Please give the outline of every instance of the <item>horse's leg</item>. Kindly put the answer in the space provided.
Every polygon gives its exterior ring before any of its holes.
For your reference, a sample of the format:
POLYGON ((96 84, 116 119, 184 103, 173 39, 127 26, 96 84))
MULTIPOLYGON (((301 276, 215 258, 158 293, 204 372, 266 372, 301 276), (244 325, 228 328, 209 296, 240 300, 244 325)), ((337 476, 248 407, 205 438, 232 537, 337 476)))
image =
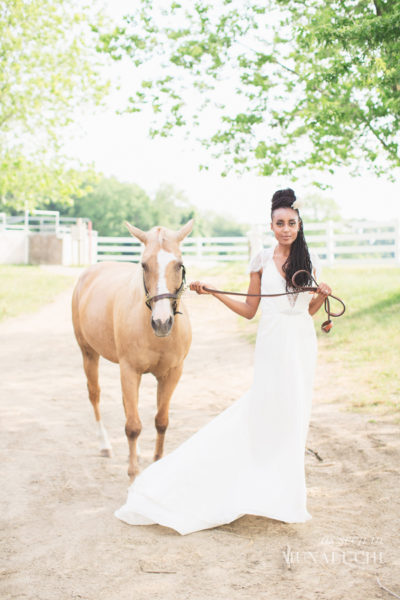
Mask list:
MULTIPOLYGON (((136 442, 136 453, 138 458, 140 458, 141 452, 139 444, 139 439, 137 439, 136 442)), ((123 404, 125 408, 125 401, 123 396, 123 404)))
POLYGON ((93 407, 96 421, 98 425, 98 430, 100 442, 100 452, 102 456, 110 457, 112 454, 112 448, 105 428, 102 422, 99 406, 100 396, 100 389, 98 381, 98 374, 99 354, 92 349, 87 348, 82 348, 83 362, 84 368, 87 378, 87 384, 89 397, 93 407))
POLYGON ((163 455, 165 434, 169 421, 168 417, 169 411, 170 400, 180 378, 182 373, 183 363, 176 368, 171 368, 165 376, 161 377, 157 377, 158 384, 157 391, 157 413, 155 419, 155 424, 157 432, 156 449, 155 447, 154 461, 160 459, 163 455))
POLYGON ((129 450, 129 461, 128 474, 132 483, 139 471, 137 452, 137 441, 141 432, 142 426, 138 412, 138 394, 141 377, 141 374, 136 372, 126 361, 120 361, 120 369, 122 392, 124 407, 126 418, 125 432, 128 440, 129 450))

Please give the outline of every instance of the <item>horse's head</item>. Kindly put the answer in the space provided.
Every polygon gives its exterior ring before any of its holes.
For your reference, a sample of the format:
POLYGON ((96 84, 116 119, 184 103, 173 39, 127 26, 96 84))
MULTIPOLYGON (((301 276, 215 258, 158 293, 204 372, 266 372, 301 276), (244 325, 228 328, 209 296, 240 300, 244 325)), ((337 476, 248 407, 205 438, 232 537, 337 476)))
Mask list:
POLYGON ((151 310, 151 325, 157 337, 164 337, 170 334, 180 297, 172 297, 182 289, 184 272, 180 247, 180 242, 191 232, 193 225, 193 218, 181 228, 177 231, 158 226, 153 228, 149 231, 145 232, 127 222, 125 224, 132 235, 140 240, 145 246, 142 254, 141 263, 143 271, 143 280, 144 288, 147 294, 147 304, 151 310))

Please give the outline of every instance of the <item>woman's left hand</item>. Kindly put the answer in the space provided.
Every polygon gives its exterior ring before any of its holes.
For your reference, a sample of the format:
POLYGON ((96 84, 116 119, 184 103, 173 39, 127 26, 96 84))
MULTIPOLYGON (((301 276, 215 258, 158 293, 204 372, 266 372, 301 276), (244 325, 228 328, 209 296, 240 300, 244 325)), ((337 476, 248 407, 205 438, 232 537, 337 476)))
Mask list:
POLYGON ((317 294, 324 297, 325 298, 331 294, 332 292, 332 288, 331 290, 330 286, 325 283, 321 282, 318 286, 318 287, 316 291, 317 294))

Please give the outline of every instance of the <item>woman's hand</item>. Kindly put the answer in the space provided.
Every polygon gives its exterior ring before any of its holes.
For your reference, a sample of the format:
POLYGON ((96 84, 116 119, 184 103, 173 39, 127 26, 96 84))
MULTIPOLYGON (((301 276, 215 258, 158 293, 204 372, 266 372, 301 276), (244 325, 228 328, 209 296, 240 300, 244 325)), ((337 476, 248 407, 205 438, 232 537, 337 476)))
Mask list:
POLYGON ((311 300, 309 307, 309 314, 312 315, 316 313, 324 303, 326 298, 330 295, 332 291, 329 285, 325 283, 321 282, 318 286, 315 292, 315 296, 311 300))
POLYGON ((204 286, 210 289, 218 289, 209 284, 198 281, 195 281, 190 283, 190 287, 189 285, 190 290, 195 291, 199 294, 210 294, 211 292, 204 290, 204 286))
POLYGON ((317 291, 316 289, 316 294, 325 298, 331 294, 332 292, 332 288, 331 290, 330 286, 325 283, 321 282, 318 286, 317 291))
MULTIPOLYGON (((247 296, 245 303, 229 297, 229 295, 218 293, 217 288, 209 284, 198 281, 190 282, 189 288, 199 294, 211 294, 234 312, 248 319, 253 318, 256 313, 260 301, 260 297, 247 296), (205 291, 205 287, 212 291, 205 291)), ((260 272, 251 272, 248 290, 247 294, 260 294, 261 284, 261 276, 260 272)))

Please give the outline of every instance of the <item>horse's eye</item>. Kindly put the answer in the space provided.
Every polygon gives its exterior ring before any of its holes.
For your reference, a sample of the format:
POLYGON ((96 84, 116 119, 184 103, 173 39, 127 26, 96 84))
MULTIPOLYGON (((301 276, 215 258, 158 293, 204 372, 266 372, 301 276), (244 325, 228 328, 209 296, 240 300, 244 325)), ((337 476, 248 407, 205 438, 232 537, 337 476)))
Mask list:
POLYGON ((148 266, 147 264, 142 262, 141 265, 144 271, 147 271, 148 267, 148 266))

